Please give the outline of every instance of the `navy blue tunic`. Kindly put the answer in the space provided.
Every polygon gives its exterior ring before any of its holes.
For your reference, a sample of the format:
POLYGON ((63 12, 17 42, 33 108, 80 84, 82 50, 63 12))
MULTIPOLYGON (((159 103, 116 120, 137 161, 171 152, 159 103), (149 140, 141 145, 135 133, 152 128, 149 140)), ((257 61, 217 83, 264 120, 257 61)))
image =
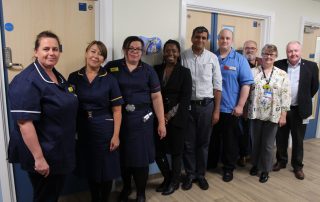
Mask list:
POLYGON ((115 179, 120 176, 120 161, 118 151, 110 151, 110 143, 114 130, 114 126, 112 106, 118 106, 124 103, 123 102, 122 98, 117 80, 110 74, 107 73, 107 71, 100 68, 98 74, 90 84, 85 73, 85 68, 83 68, 78 71, 71 73, 68 80, 75 87, 75 91, 78 96, 79 102, 78 123, 77 130, 78 134, 77 155, 77 173, 81 176, 85 176, 92 180, 98 182, 115 179))
POLYGON ((73 89, 66 81, 61 74, 57 72, 54 67, 53 71, 58 80, 58 84, 54 84, 41 66, 37 61, 30 65, 13 79, 9 86, 9 96, 11 112, 14 122, 14 129, 10 132, 9 153, 9 162, 21 163, 21 167, 29 172, 34 172, 34 159, 24 142, 17 122, 19 120, 32 120, 35 127, 40 145, 45 158, 50 167, 50 174, 66 174, 72 171, 75 166, 75 145, 76 117, 78 102, 76 95, 73 93, 73 89))
POLYGON ((141 62, 136 69, 130 72, 123 58, 119 60, 111 61, 106 66, 107 70, 117 78, 123 98, 125 102, 123 109, 125 108, 126 104, 140 105, 144 105, 148 107, 137 109, 132 112, 123 111, 123 115, 120 133, 121 142, 120 147, 121 155, 121 159, 124 166, 133 167, 142 167, 147 166, 154 161, 155 153, 153 138, 153 115, 145 122, 143 121, 143 117, 152 111, 152 106, 151 93, 155 93, 160 91, 160 83, 156 73, 152 67, 145 63, 141 62))

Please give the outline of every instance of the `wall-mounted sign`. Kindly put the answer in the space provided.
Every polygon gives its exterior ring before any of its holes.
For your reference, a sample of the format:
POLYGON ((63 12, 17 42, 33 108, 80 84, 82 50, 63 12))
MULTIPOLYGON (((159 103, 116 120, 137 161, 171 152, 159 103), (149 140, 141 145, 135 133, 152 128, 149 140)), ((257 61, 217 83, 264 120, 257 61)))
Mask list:
POLYGON ((10 32, 14 30, 14 25, 11 23, 5 23, 5 30, 10 32))

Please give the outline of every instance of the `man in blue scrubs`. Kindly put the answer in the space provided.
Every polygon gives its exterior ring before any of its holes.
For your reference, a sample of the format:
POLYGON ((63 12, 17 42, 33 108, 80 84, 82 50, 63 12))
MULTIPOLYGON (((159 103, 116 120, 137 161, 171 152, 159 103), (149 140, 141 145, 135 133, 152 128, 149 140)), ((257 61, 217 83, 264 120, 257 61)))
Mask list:
MULTIPOLYGON (((216 53, 218 57, 221 69, 221 72, 223 80, 222 87, 222 95, 220 111, 220 119, 214 130, 214 144, 218 144, 222 141, 222 151, 223 173, 223 181, 228 182, 233 179, 233 172, 238 157, 239 143, 238 145, 237 127, 240 116, 243 114, 243 108, 249 94, 250 86, 254 82, 251 70, 247 60, 244 56, 238 53, 232 48, 233 34, 229 29, 222 29, 219 34, 218 44, 219 48, 216 53)), ((220 151, 219 147, 214 150, 220 151)))

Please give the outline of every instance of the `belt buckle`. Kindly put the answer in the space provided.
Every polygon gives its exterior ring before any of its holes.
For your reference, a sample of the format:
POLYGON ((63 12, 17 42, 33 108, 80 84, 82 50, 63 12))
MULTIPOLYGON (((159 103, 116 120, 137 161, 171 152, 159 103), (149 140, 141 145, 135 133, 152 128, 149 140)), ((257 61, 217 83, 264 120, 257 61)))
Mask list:
POLYGON ((88 117, 88 118, 92 118, 93 116, 92 117, 93 113, 92 111, 87 111, 88 117))
POLYGON ((135 111, 135 105, 131 104, 127 104, 125 108, 127 112, 131 112, 135 111))

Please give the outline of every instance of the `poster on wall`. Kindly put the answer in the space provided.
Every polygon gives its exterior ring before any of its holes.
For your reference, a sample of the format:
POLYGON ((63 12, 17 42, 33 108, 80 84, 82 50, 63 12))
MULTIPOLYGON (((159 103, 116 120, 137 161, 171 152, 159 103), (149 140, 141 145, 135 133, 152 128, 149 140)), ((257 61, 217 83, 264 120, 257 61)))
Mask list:
POLYGON ((146 55, 150 55, 160 53, 161 51, 162 42, 160 38, 158 37, 151 37, 149 38, 144 36, 140 36, 140 37, 144 42, 145 46, 144 48, 146 52, 146 55))

